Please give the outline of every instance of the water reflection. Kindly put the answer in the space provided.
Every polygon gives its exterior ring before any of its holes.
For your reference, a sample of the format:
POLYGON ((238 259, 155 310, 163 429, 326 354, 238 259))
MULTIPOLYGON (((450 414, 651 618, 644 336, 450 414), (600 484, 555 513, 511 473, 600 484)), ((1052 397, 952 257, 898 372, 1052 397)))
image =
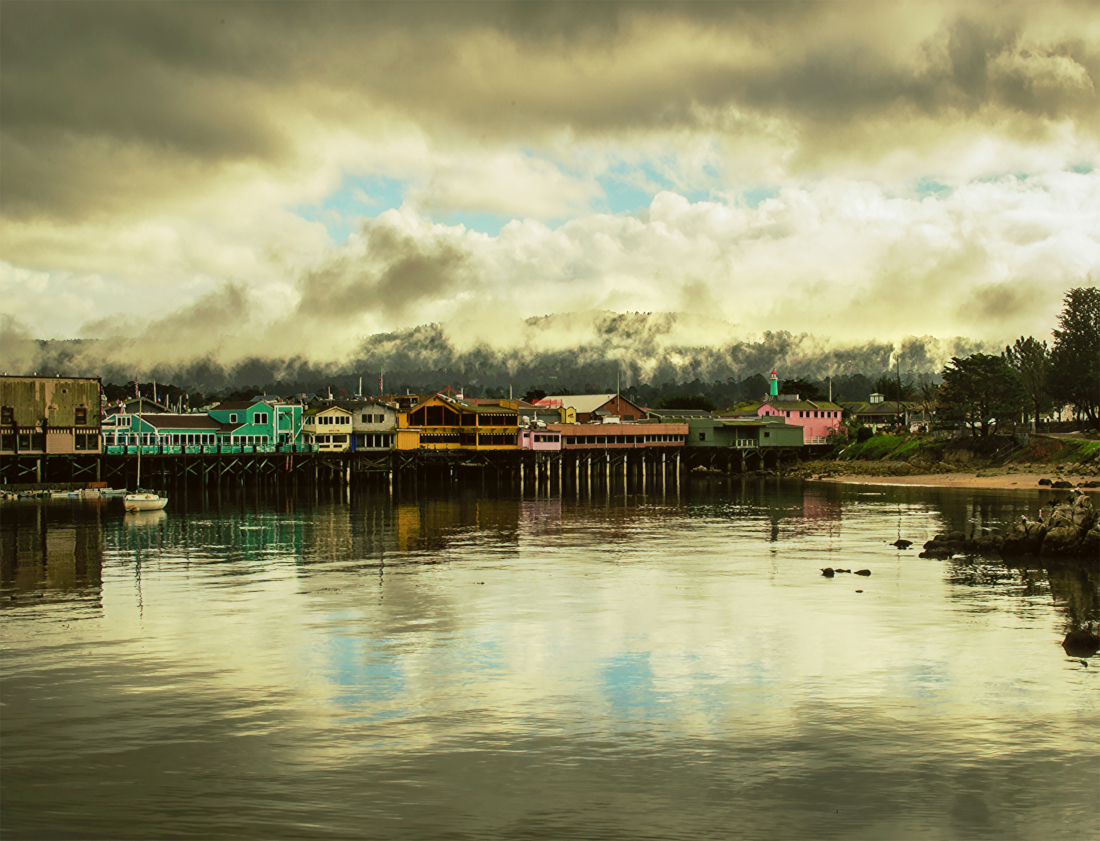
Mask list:
MULTIPOLYGON (((15 837, 502 837, 717 838, 978 837, 1079 838, 1097 823, 1099 705, 1095 657, 1088 667, 1059 648, 1064 625, 1098 621, 1095 569, 1006 566, 995 559, 921 560, 918 546, 938 532, 1007 524, 1034 502, 1013 497, 772 482, 688 485, 681 493, 534 497, 437 487, 268 498, 256 493, 195 494, 157 518, 99 514, 102 610, 76 632, 63 625, 68 605, 33 606, 5 625, 3 750, 5 832, 15 837), (870 578, 820 576, 825 566, 871 569, 870 578), (891 545, 899 532, 917 545, 909 551, 891 545)), ((47 518, 4 519, 4 593, 15 585, 7 547, 45 545, 70 526, 47 518)))
POLYGON ((53 600, 69 598, 97 599, 101 584, 104 549, 102 535, 107 505, 102 501, 66 501, 53 502, 21 502, 6 504, 0 517, 0 585, 3 589, 5 606, 23 603, 26 596, 35 595, 53 600))

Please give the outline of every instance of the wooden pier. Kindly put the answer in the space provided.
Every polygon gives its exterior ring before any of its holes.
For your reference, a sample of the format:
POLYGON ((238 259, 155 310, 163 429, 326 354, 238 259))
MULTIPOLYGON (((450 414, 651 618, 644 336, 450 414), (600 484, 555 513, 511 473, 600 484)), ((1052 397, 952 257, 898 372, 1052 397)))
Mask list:
MULTIPOLYGON (((623 479, 641 483, 668 481, 691 472, 735 474, 778 470, 807 456, 806 448, 776 448, 749 450, 684 447, 673 449, 602 449, 554 451, 409 450, 342 452, 143 452, 141 459, 141 485, 160 489, 178 486, 346 484, 382 478, 389 482, 416 482, 419 475, 511 483, 520 487, 602 485, 623 479)), ((33 483, 105 483, 110 487, 134 489, 137 485, 138 459, 136 453, 84 453, 57 455, 21 453, 0 455, 0 485, 9 486, 33 483)))

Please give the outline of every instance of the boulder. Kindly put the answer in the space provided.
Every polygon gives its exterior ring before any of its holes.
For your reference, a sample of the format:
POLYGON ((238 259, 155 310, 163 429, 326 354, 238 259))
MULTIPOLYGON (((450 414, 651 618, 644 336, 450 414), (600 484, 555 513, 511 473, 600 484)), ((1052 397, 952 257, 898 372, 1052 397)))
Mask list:
POLYGON ((1018 557, 1039 554, 1043 538, 1047 532, 1047 528, 1043 523, 1022 518, 1021 520, 1004 540, 1000 550, 1002 557, 1018 557))
POLYGON ((1062 645, 1067 654, 1073 657, 1090 657, 1100 649, 1100 636, 1086 629, 1078 629, 1067 634, 1063 641, 1062 645))
POLYGON ((1080 529, 1086 532, 1095 526, 1097 522, 1097 514, 1093 506, 1091 498, 1087 495, 1079 492, 1073 499, 1071 505, 1071 518, 1074 524, 1080 529))
POLYGON ((1043 539, 1040 551, 1040 556, 1046 558, 1069 558, 1079 556, 1084 537, 1075 526, 1058 526, 1050 528, 1043 539))

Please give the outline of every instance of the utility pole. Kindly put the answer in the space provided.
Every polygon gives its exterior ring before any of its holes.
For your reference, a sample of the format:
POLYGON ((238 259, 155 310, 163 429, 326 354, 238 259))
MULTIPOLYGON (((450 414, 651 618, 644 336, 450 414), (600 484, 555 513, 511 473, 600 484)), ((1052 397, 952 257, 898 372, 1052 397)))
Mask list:
POLYGON ((902 426, 902 409, 901 400, 902 396, 901 375, 901 352, 899 348, 897 356, 897 399, 896 406, 898 417, 898 425, 902 426))

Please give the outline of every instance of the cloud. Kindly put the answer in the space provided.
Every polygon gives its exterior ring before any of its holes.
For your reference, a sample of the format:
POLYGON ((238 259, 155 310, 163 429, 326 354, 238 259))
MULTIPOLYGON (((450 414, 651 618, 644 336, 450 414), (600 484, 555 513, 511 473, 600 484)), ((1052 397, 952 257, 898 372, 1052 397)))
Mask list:
MULTIPOLYGON (((1097 102, 1100 23, 1078 3, 686 3, 646 4, 418 3, 414 4, 89 3, 0 5, 0 272, 7 310, 37 336, 113 337, 119 361, 139 343, 171 362, 216 354, 228 364, 261 353, 325 364, 345 358, 363 337, 440 323, 459 347, 517 348, 530 340, 523 320, 552 313, 675 312, 709 316, 747 336, 786 332, 843 342, 970 334, 983 341, 1046 334, 1065 290, 1100 278, 1097 102), (373 178, 388 184, 384 202, 355 191, 373 178), (488 234, 470 228, 479 214, 497 220, 488 234)), ((560 335, 585 336, 592 320, 581 316, 560 335)))
POLYGON ((601 5, 598 14, 562 3, 531 9, 529 3, 369 4, 119 4, 90 2, 82 4, 5 4, 2 50, 3 213, 9 218, 81 218, 157 206, 210 188, 234 165, 250 164, 285 172, 307 159, 318 136, 348 132, 369 137, 397 119, 417 124, 434 146, 525 144, 551 148, 563 141, 596 144, 685 131, 713 135, 735 158, 737 149, 760 151, 759 140, 780 141, 762 163, 790 171, 856 155, 868 164, 902 148, 932 149, 959 137, 1050 140, 1061 125, 1095 145, 1099 55, 1081 4, 872 4, 711 4, 601 5))

